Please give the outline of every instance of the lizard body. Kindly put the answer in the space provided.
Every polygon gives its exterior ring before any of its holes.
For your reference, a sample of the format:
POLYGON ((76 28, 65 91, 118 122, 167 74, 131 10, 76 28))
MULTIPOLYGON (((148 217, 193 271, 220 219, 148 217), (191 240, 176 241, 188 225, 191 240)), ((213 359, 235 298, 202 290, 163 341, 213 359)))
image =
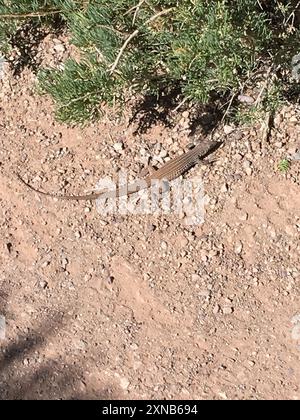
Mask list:
POLYGON ((117 186, 116 190, 110 191, 104 190, 85 195, 65 195, 61 196, 36 189, 28 183, 18 174, 17 175, 20 181, 32 190, 40 194, 63 200, 95 200, 103 195, 106 198, 111 198, 120 197, 133 194, 143 189, 145 189, 151 186, 152 182, 157 181, 171 181, 182 175, 196 164, 199 160, 204 158, 211 152, 217 149, 221 143, 220 142, 205 140, 197 145, 192 149, 183 154, 172 159, 160 168, 150 175, 142 179, 136 181, 124 186, 117 186))

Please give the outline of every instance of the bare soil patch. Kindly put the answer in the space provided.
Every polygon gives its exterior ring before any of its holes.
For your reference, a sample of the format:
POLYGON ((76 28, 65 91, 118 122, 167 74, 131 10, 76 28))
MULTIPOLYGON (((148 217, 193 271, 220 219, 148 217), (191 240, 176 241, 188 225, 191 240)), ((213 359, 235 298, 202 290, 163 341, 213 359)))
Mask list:
MULTIPOLYGON (((1 213, 0 226, 0 314, 6 318, 6 339, 0 341, 0 398, 46 399, 101 398, 260 399, 300 399, 300 336, 299 331, 300 227, 299 162, 294 161, 286 175, 277 170, 279 160, 298 151, 300 111, 297 107, 285 107, 276 116, 269 143, 262 147, 260 127, 238 129, 226 135, 221 127, 217 135, 225 139, 225 146, 216 152, 214 164, 208 166, 198 165, 186 175, 187 180, 201 174, 208 200, 204 224, 188 227, 178 215, 100 216, 94 204, 58 201, 32 193, 18 182, 14 172, 19 171, 35 186, 51 192, 81 193, 94 187, 99 178, 106 176, 115 178, 119 169, 125 169, 135 178, 152 157, 158 165, 184 149, 189 142, 189 111, 172 128, 157 123, 144 134, 135 135, 136 124, 129 125, 129 113, 118 119, 108 115, 100 122, 85 128, 71 128, 54 121, 52 101, 35 93, 35 77, 28 69, 16 79, 8 70, 0 83, 0 209, 1 213)), ((60 45, 46 38, 45 45, 60 45)), ((64 48, 55 48, 64 55, 64 48)))

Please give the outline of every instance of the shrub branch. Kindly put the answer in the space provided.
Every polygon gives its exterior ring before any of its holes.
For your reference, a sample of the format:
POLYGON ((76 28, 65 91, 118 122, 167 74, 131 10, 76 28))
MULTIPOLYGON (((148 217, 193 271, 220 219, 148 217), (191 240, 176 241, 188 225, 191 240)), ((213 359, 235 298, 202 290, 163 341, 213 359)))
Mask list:
MULTIPOLYGON (((110 68, 110 72, 111 76, 114 73, 117 66, 127 46, 132 40, 135 36, 137 36, 140 31, 141 28, 137 28, 133 33, 131 33, 125 41, 120 50, 114 62, 111 66, 110 68)), ((152 16, 152 17, 145 21, 144 25, 147 25, 159 17, 167 14, 174 10, 174 8, 173 7, 165 10, 163 10, 152 16)))
POLYGON ((62 12, 61 10, 57 9, 52 9, 54 10, 42 11, 35 12, 20 14, 13 14, 15 13, 7 14, 0 14, 0 20, 1 18, 12 19, 21 19, 31 17, 42 17, 53 14, 58 14, 62 12))

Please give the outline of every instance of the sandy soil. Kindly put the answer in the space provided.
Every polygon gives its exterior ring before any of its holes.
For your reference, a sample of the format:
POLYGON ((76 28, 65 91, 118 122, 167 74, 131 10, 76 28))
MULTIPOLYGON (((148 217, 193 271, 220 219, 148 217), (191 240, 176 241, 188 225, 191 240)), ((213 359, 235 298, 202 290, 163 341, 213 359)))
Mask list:
POLYGON ((93 189, 99 179, 105 176, 115 178, 119 169, 126 169, 133 178, 150 162, 158 165, 185 149, 191 141, 188 135, 192 112, 186 111, 170 129, 157 122, 144 134, 134 134, 139 122, 128 124, 129 116, 118 118, 108 115, 100 122, 84 128, 70 128, 55 121, 51 101, 35 93, 35 76, 27 69, 16 79, 8 69, 0 84, 0 239, 0 315, 6 319, 6 337, 0 341, 0 398, 46 399, 69 398, 147 399, 162 398, 197 399, 300 399, 300 305, 299 301, 300 257, 299 231, 300 227, 299 162, 295 159, 286 175, 277 170, 279 160, 298 151, 300 110, 294 106, 284 107, 276 116, 269 142, 262 145, 260 127, 232 130, 222 126, 216 134, 226 142, 214 155, 215 162, 209 166, 198 165, 186 175, 185 179, 202 176, 207 197, 205 220, 202 225, 186 226, 183 214, 150 215, 100 215, 94 203, 58 201, 32 192, 19 182, 15 175, 17 171, 36 187, 56 193, 81 193, 93 189))

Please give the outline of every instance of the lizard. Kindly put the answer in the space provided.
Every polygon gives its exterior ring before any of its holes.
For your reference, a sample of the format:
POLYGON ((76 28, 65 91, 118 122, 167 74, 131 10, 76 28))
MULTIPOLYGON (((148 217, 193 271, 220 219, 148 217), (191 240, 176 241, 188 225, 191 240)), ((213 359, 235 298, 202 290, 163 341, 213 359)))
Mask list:
POLYGON ((110 191, 104 190, 85 195, 58 195, 40 190, 37 189, 23 179, 20 174, 16 174, 19 180, 29 188, 39 194, 63 200, 95 200, 104 195, 106 199, 111 198, 120 197, 133 194, 143 189, 149 188, 153 182, 158 181, 169 182, 179 177, 196 165, 199 161, 217 149, 223 142, 205 140, 183 154, 172 159, 151 174, 144 178, 133 182, 128 185, 117 186, 116 190, 110 191))

